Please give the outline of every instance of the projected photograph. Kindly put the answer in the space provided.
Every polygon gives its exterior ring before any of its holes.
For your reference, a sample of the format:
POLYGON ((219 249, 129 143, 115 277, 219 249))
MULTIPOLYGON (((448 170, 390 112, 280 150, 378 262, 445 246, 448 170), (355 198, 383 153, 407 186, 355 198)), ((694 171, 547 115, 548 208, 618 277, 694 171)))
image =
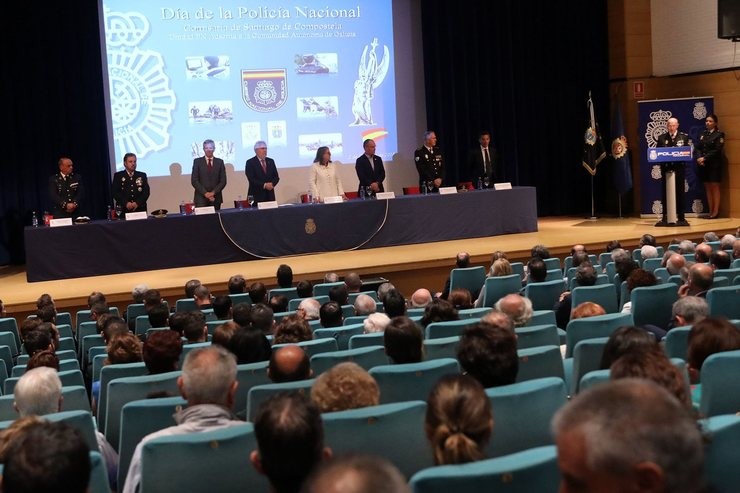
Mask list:
POLYGON ((196 125, 205 124, 211 124, 229 122, 233 120, 233 110, 231 101, 222 100, 224 101, 193 101, 188 103, 189 113, 189 122, 196 125))
POLYGON ((337 73, 338 69, 338 61, 337 53, 316 53, 312 54, 296 54, 294 60, 296 67, 295 72, 300 75, 317 74, 337 73))
POLYGON ((230 78, 230 58, 226 55, 209 55, 207 56, 192 56, 186 57, 185 61, 186 71, 185 75, 188 80, 199 80, 220 79, 225 80, 230 78))
MULTIPOLYGON (((222 140, 213 139, 215 144, 214 156, 222 159, 227 163, 233 163, 236 157, 234 141, 222 140)), ((190 158, 194 159, 205 155, 202 148, 202 141, 200 142, 192 142, 191 147, 190 158)))
POLYGON ((280 147, 284 148, 287 147, 287 122, 283 119, 278 121, 268 121, 267 128, 268 126, 268 139, 267 137, 268 147, 280 147))
POLYGON ((307 97, 297 98, 297 115, 298 119, 320 119, 337 118, 339 104, 337 96, 317 96, 315 97, 307 97))
POLYGON ((333 160, 342 155, 343 152, 342 133, 326 133, 324 134, 303 134, 298 136, 299 150, 301 157, 306 158, 310 158, 312 162, 316 155, 316 152, 319 147, 326 146, 330 148, 333 160))
POLYGON ((241 136, 242 148, 247 149, 253 149, 255 143, 259 140, 263 140, 261 136, 260 121, 251 121, 249 122, 241 122, 241 136))
MULTIPOLYGON (((365 133, 385 132, 378 150, 385 157, 398 153, 398 83, 395 68, 393 0, 358 0, 350 4, 336 0, 303 0, 285 5, 255 0, 222 0, 215 4, 194 0, 178 0, 175 4, 162 0, 101 0, 101 25, 108 77, 110 143, 116 164, 122 162, 125 152, 135 151, 139 166, 151 176, 170 176, 169 164, 184 162, 192 142, 200 153, 204 137, 232 144, 217 152, 234 154, 233 161, 240 163, 253 156, 254 141, 263 139, 271 147, 270 154, 284 167, 306 166, 312 162, 317 146, 330 145, 335 156, 360 156, 365 133), (275 102, 269 88, 255 89, 265 79, 275 87, 275 102), (274 8, 280 15, 280 21, 262 13, 274 8)), ((182 174, 190 173, 190 165, 183 163, 182 174)))

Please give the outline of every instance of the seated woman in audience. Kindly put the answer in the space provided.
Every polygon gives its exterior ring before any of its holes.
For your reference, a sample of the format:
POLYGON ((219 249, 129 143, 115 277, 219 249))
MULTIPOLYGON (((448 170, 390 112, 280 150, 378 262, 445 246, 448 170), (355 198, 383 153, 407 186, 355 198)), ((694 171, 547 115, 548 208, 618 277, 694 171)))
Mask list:
MULTIPOLYGON (((118 364, 134 363, 143 361, 142 354, 142 344, 138 337, 129 332, 114 334, 106 345, 107 356, 103 362, 103 366, 118 364)), ((100 379, 92 382, 91 390, 92 398, 92 409, 94 413, 96 409, 96 405, 100 392, 100 379)))
POLYGON ((707 358, 715 353, 740 349, 740 331, 725 318, 709 317, 693 325, 689 332, 688 339, 687 364, 690 378, 692 384, 700 382, 700 373, 702 365, 707 358))
POLYGON ((60 366, 58 358, 55 353, 49 350, 43 350, 35 353, 28 361, 26 367, 26 371, 39 367, 49 367, 59 371, 60 366))
POLYGON ((689 386, 682 371, 672 363, 656 342, 652 347, 646 346, 635 348, 619 357, 610 367, 610 377, 612 381, 622 378, 642 378, 651 380, 663 387, 678 399, 687 409, 693 409, 690 394, 689 386))
POLYGON ((270 360, 272 349, 269 341, 261 331, 247 328, 239 327, 235 332, 229 341, 229 350, 234 353, 237 359, 237 364, 244 364, 270 360))
POLYGON ((147 338, 143 346, 143 358, 147 371, 150 375, 175 371, 179 369, 179 361, 183 348, 183 342, 180 336, 175 331, 169 330, 162 330, 151 333, 147 338))
POLYGON ((456 288, 450 292, 448 300, 456 310, 468 309, 473 307, 470 290, 462 288, 456 288))
POLYGON ((313 333, 308 322, 298 315, 290 315, 281 319, 276 328, 274 337, 273 344, 296 343, 313 340, 313 333))
MULTIPOLYGON (((630 272, 626 280, 627 292, 631 295, 632 290, 638 287, 647 287, 657 285, 657 279, 653 273, 640 268, 636 268, 630 272)), ((631 305, 631 301, 627 301, 622 308, 621 313, 632 313, 631 305)))
POLYGON ((432 447, 435 465, 468 463, 486 458, 485 449, 491 437, 494 422, 490 402, 481 384, 475 379, 467 375, 446 375, 439 380, 429 395, 425 420, 425 433, 432 447))
POLYGON ((379 388, 374 378, 364 369, 355 363, 351 362, 344 362, 336 365, 318 377, 312 387, 311 392, 311 398, 317 405, 322 413, 340 411, 378 405, 379 401, 379 388))
POLYGON ((421 329, 417 324, 407 317, 394 317, 384 331, 384 340, 385 352, 393 364, 417 363, 423 361, 423 334, 421 329))
POLYGON ((232 320, 217 326, 213 334, 212 340, 212 344, 217 344, 225 348, 229 347, 230 340, 231 338, 239 327, 237 323, 232 320))
POLYGON ((460 320, 457 310, 450 302, 445 300, 436 298, 426 306, 424 314, 420 322, 421 326, 424 328, 431 323, 446 321, 460 320))
MULTIPOLYGON (((510 263, 503 252, 498 251, 494 253, 494 257, 487 277, 496 277, 507 276, 513 274, 512 268, 510 263), (500 256, 496 257, 498 253, 500 256)), ((479 296, 474 303, 474 307, 481 307, 486 296, 485 281, 479 292, 479 296)))
POLYGON ((600 369, 609 369, 614 361, 618 359, 623 355, 633 351, 645 349, 651 349, 658 346, 656 338, 650 333, 638 327, 632 326, 622 326, 615 330, 609 338, 603 350, 600 369))
POLYGON ((584 302, 573 308, 570 315, 570 319, 572 320, 606 314, 606 312, 602 306, 594 302, 584 302))

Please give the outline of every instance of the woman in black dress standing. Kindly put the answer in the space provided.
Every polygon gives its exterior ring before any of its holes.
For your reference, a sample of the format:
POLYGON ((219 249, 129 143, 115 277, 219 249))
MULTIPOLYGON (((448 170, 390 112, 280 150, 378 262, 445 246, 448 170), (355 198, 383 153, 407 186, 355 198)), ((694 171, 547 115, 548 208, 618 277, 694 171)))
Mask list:
POLYGON ((710 215, 709 219, 718 218, 720 201, 720 184, 722 172, 722 151, 724 144, 725 136, 724 132, 719 131, 717 126, 718 120, 716 115, 712 114, 707 116, 705 121, 706 129, 701 135, 697 146, 698 156, 696 160, 698 174, 704 185, 708 202, 710 215))

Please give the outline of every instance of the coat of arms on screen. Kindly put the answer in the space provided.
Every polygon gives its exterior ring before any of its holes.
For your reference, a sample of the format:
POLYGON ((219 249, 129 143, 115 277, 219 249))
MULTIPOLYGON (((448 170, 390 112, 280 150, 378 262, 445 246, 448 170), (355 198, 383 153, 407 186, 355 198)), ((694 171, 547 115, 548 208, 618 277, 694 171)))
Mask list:
POLYGON ((314 234, 316 231, 316 225, 313 219, 311 218, 310 218, 306 220, 305 227, 305 232, 310 235, 314 234))
POLYGON ((272 69, 250 70, 243 69, 241 72, 242 84, 242 98, 246 105, 253 110, 259 112, 273 112, 285 104, 287 95, 286 69, 272 69))

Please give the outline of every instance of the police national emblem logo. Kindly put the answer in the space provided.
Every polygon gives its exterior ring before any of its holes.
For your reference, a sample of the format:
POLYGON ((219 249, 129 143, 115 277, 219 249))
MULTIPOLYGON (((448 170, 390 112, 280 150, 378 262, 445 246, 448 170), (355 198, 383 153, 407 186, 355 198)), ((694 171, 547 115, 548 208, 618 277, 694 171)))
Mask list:
POLYGON ((704 207, 703 202, 699 199, 693 199, 691 208, 692 212, 699 214, 704 212, 704 207))
POLYGON ((306 221, 304 229, 307 234, 311 235, 315 233, 317 228, 313 218, 308 218, 306 221))
POLYGON ((264 113, 274 111, 283 106, 286 101, 287 95, 287 86, 286 69, 270 69, 250 70, 244 69, 241 72, 242 84, 242 99, 249 108, 255 111, 264 113))
POLYGON ((667 120, 672 117, 672 112, 664 110, 660 110, 650 113, 650 120, 647 124, 644 135, 647 141, 648 147, 656 147, 657 145, 659 136, 667 132, 667 120))
POLYGON ((626 137, 623 135, 613 140, 611 149, 612 155, 614 159, 619 159, 625 156, 627 151, 627 142, 626 137))
POLYGON ((589 127, 586 131, 585 136, 585 143, 592 146, 595 145, 597 138, 595 130, 593 128, 589 127))
POLYGON ((661 201, 659 200, 654 200, 651 209, 653 213, 654 214, 658 215, 662 215, 663 213, 663 206, 661 201))
POLYGON ((693 117, 698 120, 704 120, 707 116, 707 109, 704 102, 696 102, 693 109, 693 117))

